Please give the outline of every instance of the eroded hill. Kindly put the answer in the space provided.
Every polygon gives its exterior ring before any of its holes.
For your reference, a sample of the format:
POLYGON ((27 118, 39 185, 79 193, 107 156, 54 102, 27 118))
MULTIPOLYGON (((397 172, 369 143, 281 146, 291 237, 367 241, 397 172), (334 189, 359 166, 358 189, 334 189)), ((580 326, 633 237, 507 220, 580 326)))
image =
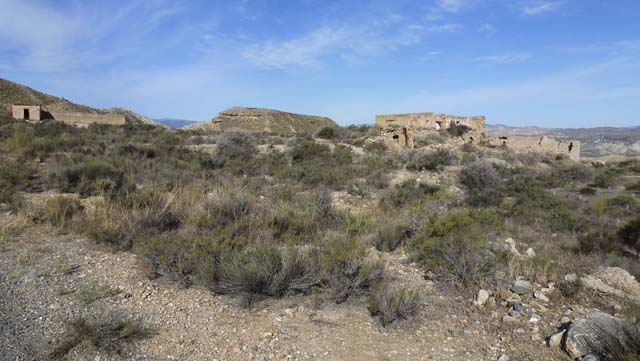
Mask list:
POLYGON ((329 118, 320 116, 306 115, 285 112, 277 110, 258 108, 232 107, 220 113, 215 117, 205 123, 200 123, 189 126, 190 129, 201 129, 213 131, 223 131, 236 130, 258 132, 290 134, 312 134, 324 127, 337 127, 336 123, 329 118))

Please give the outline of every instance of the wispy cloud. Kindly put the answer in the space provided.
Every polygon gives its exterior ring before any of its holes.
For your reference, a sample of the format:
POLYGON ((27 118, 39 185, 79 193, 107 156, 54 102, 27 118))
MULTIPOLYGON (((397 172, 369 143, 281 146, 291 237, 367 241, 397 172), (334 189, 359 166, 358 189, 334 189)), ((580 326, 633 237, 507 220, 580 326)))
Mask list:
POLYGON ((523 15, 532 16, 538 15, 549 12, 555 10, 559 8, 563 5, 563 1, 553 1, 537 0, 539 1, 528 2, 521 6, 520 10, 523 15))
POLYGON ((135 43, 165 20, 179 13, 182 8, 180 4, 170 4, 163 1, 151 5, 140 0, 128 2, 125 6, 111 7, 107 4, 90 6, 77 2, 64 10, 39 0, 0 0, 0 6, 4 9, 0 13, 0 50, 7 56, 12 56, 15 63, 28 70, 43 71, 61 71, 77 67, 85 67, 116 58, 132 52, 137 48, 135 43), (29 26, 24 23, 25 18, 38 26, 29 26), (146 20, 141 23, 138 19, 142 17, 146 20), (107 12, 111 16, 103 16, 107 12))
MULTIPOLYGON (((540 125, 546 125, 543 120, 545 109, 540 109, 539 104, 558 105, 560 109, 575 111, 576 104, 584 105, 588 102, 601 101, 609 101, 640 96, 640 85, 633 79, 629 79, 627 75, 640 72, 640 63, 638 57, 621 57, 593 64, 589 66, 575 68, 531 79, 484 86, 474 86, 449 92, 427 90, 413 97, 404 99, 397 107, 409 111, 419 111, 419 109, 439 109, 439 111, 463 112, 467 111, 503 113, 504 103, 516 105, 517 112, 516 119, 490 119, 496 121, 536 122, 540 125)), ((568 118, 564 120, 569 123, 576 120, 568 118)), ((558 119, 548 119, 551 122, 558 119)))
POLYGON ((445 11, 454 13, 459 12, 468 0, 467 1, 463 0, 439 0, 439 5, 441 9, 445 11))
POLYGON ((337 47, 343 47, 353 31, 342 28, 337 28, 323 27, 301 37, 280 42, 271 40, 263 44, 258 44, 247 47, 241 54, 247 60, 261 67, 268 68, 287 68, 291 66, 302 67, 311 67, 316 68, 320 66, 320 62, 319 57, 337 47))
POLYGON ((245 47, 241 54, 244 59, 253 64, 263 68, 280 69, 318 69, 322 67, 324 58, 330 55, 336 55, 341 58, 356 61, 363 56, 372 56, 387 51, 392 51, 419 43, 430 34, 453 32, 462 28, 462 24, 444 24, 427 26, 413 23, 405 24, 399 21, 386 21, 373 24, 376 26, 361 26, 357 27, 345 25, 331 26, 325 26, 307 33, 299 37, 285 40, 270 40, 245 47))
POLYGON ((493 25, 488 23, 483 23, 485 24, 481 25, 478 31, 482 33, 491 34, 495 33, 497 30, 493 25))
POLYGON ((529 59, 533 56, 528 53, 508 53, 504 54, 499 54, 482 56, 475 59, 479 61, 485 62, 505 64, 524 61, 529 59))

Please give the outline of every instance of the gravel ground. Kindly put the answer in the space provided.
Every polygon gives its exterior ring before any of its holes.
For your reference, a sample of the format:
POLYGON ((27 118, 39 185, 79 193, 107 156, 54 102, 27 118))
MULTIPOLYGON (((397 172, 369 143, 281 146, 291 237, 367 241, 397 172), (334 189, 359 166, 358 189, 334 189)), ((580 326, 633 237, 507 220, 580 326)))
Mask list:
POLYGON ((472 306, 470 300, 448 295, 423 278, 419 270, 400 255, 385 255, 389 273, 395 275, 396 282, 414 285, 425 291, 426 296, 417 318, 383 328, 370 316, 363 299, 353 299, 338 305, 323 305, 316 296, 295 296, 277 300, 266 300, 250 311, 240 308, 236 299, 217 295, 199 288, 182 289, 162 279, 148 281, 133 254, 109 252, 81 239, 51 237, 46 230, 30 231, 10 241, 0 252, 0 360, 40 360, 64 338, 66 322, 80 317, 122 314, 141 320, 154 334, 114 353, 106 353, 86 345, 74 349, 67 359, 88 360, 405 360, 495 360, 506 354, 513 360, 569 360, 559 350, 546 348, 543 338, 551 334, 560 317, 588 313, 585 308, 537 303, 534 299, 524 302, 527 309, 542 316, 542 322, 532 323, 525 317, 512 324, 505 324, 500 320, 507 312, 507 308, 482 309, 472 306))

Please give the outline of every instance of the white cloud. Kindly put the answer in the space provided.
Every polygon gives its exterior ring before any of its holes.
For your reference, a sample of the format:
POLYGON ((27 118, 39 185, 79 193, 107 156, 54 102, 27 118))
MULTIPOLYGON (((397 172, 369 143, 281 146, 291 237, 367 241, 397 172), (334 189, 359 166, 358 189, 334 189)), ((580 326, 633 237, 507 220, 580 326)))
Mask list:
POLYGON ((565 71, 531 79, 495 85, 472 87, 446 92, 426 90, 412 98, 407 98, 396 107, 411 111, 422 109, 440 109, 437 111, 450 111, 470 109, 476 112, 482 112, 486 109, 493 109, 502 107, 506 102, 512 105, 517 104, 517 108, 524 112, 528 109, 537 109, 540 104, 560 104, 564 108, 591 101, 616 99, 627 97, 640 96, 640 86, 633 78, 629 78, 627 74, 636 74, 640 69, 640 62, 638 58, 618 58, 580 68, 569 69, 565 71))
POLYGON ((161 1, 150 5, 142 0, 130 1, 124 6, 112 7, 108 4, 88 5, 75 1, 70 8, 63 10, 41 0, 0 0, 0 39, 2 55, 7 58, 11 56, 15 66, 37 71, 62 71, 72 68, 87 67, 135 52, 143 42, 141 38, 148 35, 152 29, 158 26, 166 19, 176 15, 183 9, 182 5, 161 1), (138 20, 144 18, 143 22, 138 20))
POLYGON ((479 32, 488 34, 492 34, 496 32, 497 30, 492 24, 486 23, 479 28, 479 32))
POLYGON ((341 28, 336 28, 324 27, 298 38, 281 42, 273 41, 269 41, 263 44, 259 44, 250 46, 243 51, 242 56, 251 62, 265 68, 286 68, 291 66, 302 67, 320 67, 319 57, 331 49, 337 46, 344 46, 352 31, 341 28))
POLYGON ((476 58, 477 61, 485 62, 505 64, 524 61, 530 59, 533 55, 526 53, 507 53, 505 54, 499 54, 483 56, 476 58))
POLYGON ((533 16, 548 12, 555 10, 559 8, 563 5, 563 1, 544 1, 540 0, 538 1, 530 2, 521 6, 520 10, 523 15, 533 16))
POLYGON ((250 63, 266 69, 320 69, 323 65, 323 59, 333 54, 352 63, 359 63, 361 58, 365 56, 373 56, 388 51, 392 51, 419 43, 427 36, 431 34, 451 32, 461 29, 462 24, 444 24, 429 26, 411 23, 403 24, 396 22, 381 21, 371 26, 363 26, 357 27, 345 25, 337 26, 324 26, 296 38, 285 40, 271 40, 245 47, 241 54, 243 58, 250 63))
POLYGON ((443 10, 449 12, 456 13, 460 11, 465 4, 465 0, 439 0, 439 7, 443 10))

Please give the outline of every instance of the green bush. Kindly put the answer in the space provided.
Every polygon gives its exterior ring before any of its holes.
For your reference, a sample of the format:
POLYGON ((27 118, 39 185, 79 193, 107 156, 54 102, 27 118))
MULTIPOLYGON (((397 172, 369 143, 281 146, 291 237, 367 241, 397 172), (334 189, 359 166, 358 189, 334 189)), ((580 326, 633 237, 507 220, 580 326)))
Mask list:
POLYGON ((337 131, 335 127, 326 126, 326 127, 321 128, 316 134, 316 138, 326 139, 328 140, 335 139, 338 135, 337 131))
POLYGON ((623 243, 625 245, 635 250, 636 251, 640 251, 640 216, 638 216, 631 220, 618 230, 617 234, 623 243))
POLYGON ((460 137, 472 130, 471 128, 467 126, 462 124, 457 124, 459 125, 453 125, 448 128, 447 127, 447 132, 450 136, 455 137, 460 137))
POLYGON ((502 183, 501 176, 491 162, 481 159, 464 166, 459 175, 460 181, 467 191, 467 202, 471 205, 479 207, 486 206, 497 206, 502 202, 503 196, 502 183))
POLYGON ((386 210, 396 210, 409 204, 418 204, 427 200, 429 196, 433 195, 441 189, 438 186, 421 183, 417 183, 415 179, 411 179, 406 181, 390 190, 385 191, 381 196, 379 202, 380 207, 386 210))
POLYGON ((398 320, 406 320, 412 318, 417 312, 420 301, 420 296, 417 290, 403 287, 393 286, 388 283, 384 283, 375 289, 368 298, 368 310, 373 317, 379 317, 381 324, 385 327, 398 320))
POLYGON ((456 161, 456 155, 445 149, 440 149, 435 151, 427 152, 416 151, 411 153, 409 161, 406 164, 406 169, 419 171, 426 170, 435 171, 440 169, 444 166, 451 165, 456 161))
POLYGON ((365 247, 354 239, 350 239, 346 241, 339 239, 333 239, 327 241, 322 245, 323 255, 321 263, 322 265, 322 287, 327 291, 330 298, 334 301, 339 303, 345 301, 352 295, 358 295, 376 285, 383 279, 384 271, 384 265, 380 262, 367 259, 367 252, 365 247))
POLYGON ((403 244, 415 234, 416 228, 410 225, 399 223, 395 223, 385 223, 378 229, 375 240, 375 247, 380 251, 389 252, 394 250, 403 244))
POLYGON ((502 227, 495 212, 483 209, 474 210, 466 209, 456 209, 441 215, 432 215, 412 239, 411 243, 416 259, 425 265, 427 269, 433 272, 445 281, 464 287, 483 282, 492 276, 500 263, 504 261, 502 254, 492 251, 488 245, 488 241, 494 238, 502 227))
POLYGON ((218 292, 226 294, 238 294, 242 296, 243 304, 248 307, 265 296, 280 297, 292 292, 304 292, 320 283, 320 272, 319 257, 314 249, 288 248, 280 248, 270 245, 263 245, 255 247, 250 247, 244 251, 226 255, 222 258, 218 267, 218 281, 213 288, 218 292))
POLYGON ((598 188, 610 188, 616 185, 621 172, 617 169, 608 167, 603 170, 601 170, 597 173, 593 179, 591 186, 598 188))
POLYGON ((55 185, 64 193, 76 192, 83 196, 96 195, 121 196, 133 187, 129 180, 127 179, 123 170, 119 169, 104 161, 100 160, 90 160, 85 162, 58 170, 51 174, 50 178, 55 185))

